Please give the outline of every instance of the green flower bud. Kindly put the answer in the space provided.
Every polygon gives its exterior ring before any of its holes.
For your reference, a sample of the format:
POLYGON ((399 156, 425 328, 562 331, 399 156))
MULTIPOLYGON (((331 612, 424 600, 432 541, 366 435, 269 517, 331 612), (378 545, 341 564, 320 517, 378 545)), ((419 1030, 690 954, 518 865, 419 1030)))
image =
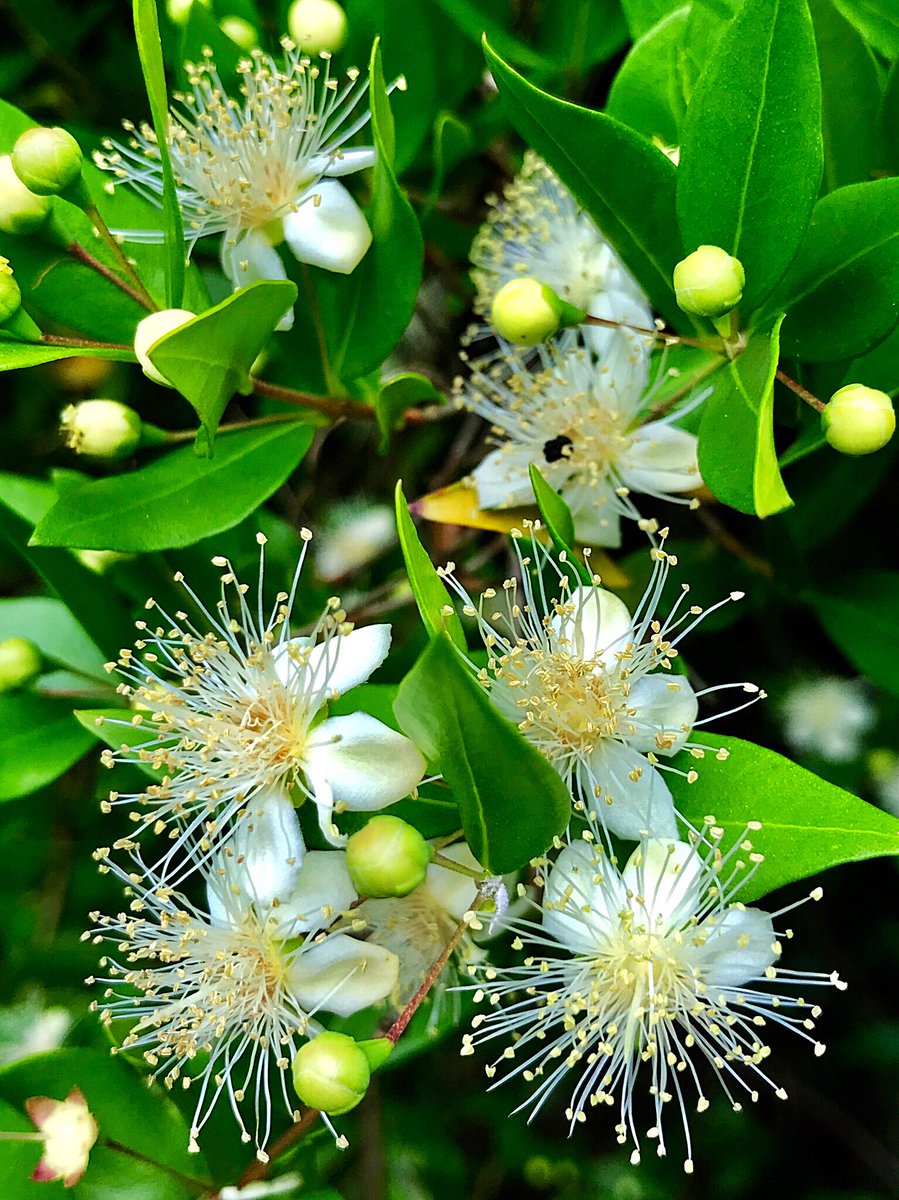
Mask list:
POLYGON ((169 18, 174 25, 183 26, 188 22, 191 9, 195 3, 206 9, 211 9, 211 0, 166 0, 166 10, 169 18))
POLYGON ((370 1067, 366 1054, 350 1036, 341 1033, 325 1031, 299 1048, 293 1063, 293 1077, 295 1089, 301 1101, 308 1106, 330 1115, 342 1115, 358 1105, 366 1093, 370 1079, 370 1067))
POLYGON ((141 418, 133 409, 117 401, 105 399, 95 399, 68 406, 61 414, 61 430, 67 446, 77 453, 100 459, 121 459, 129 457, 140 443, 142 428, 141 418))
POLYGON ((35 678, 40 672, 42 661, 40 651, 32 641, 21 637, 12 637, 0 643, 0 693, 20 688, 35 678))
POLYGON ((746 274, 740 261, 718 246, 702 245, 675 266, 673 278, 677 301, 681 309, 688 313, 714 319, 730 312, 741 300, 746 274))
POLYGON ((39 196, 30 191, 20 180, 14 169, 10 155, 2 155, 0 159, 0 232, 15 235, 23 235, 36 231, 46 220, 50 211, 51 201, 49 197, 39 196))
POLYGON ((521 278, 509 281, 498 290, 492 302, 491 321, 498 334, 507 341, 515 345, 534 346, 555 334, 561 327, 579 323, 586 314, 563 301, 550 287, 532 278, 521 278))
POLYGON ((13 272, 7 259, 0 255, 0 325, 10 319, 18 310, 21 306, 21 291, 18 284, 13 276, 13 272))
POLYGON ((172 308, 153 313, 140 321, 135 331, 134 348, 136 356, 146 376, 158 384, 168 387, 172 386, 154 366, 149 357, 149 351, 161 338, 193 319, 196 314, 184 309, 172 308))
POLYGON ((258 33, 255 27, 245 19, 238 16, 229 16, 220 21, 219 27, 224 35, 243 49, 249 52, 258 47, 258 33))
POLYGON ((354 885, 360 894, 375 898, 405 896, 424 881, 427 867, 431 859, 431 849, 419 831, 398 817, 387 815, 378 815, 369 820, 363 828, 349 838, 346 848, 346 865, 354 885))
POLYGON ((81 177, 83 155, 80 146, 73 136, 61 128, 34 127, 22 134, 16 142, 11 155, 12 166, 22 183, 33 193, 40 196, 51 196, 64 191, 81 177))
POLYGON ((834 394, 821 415, 822 431, 828 443, 835 449, 847 455, 860 456, 875 452, 887 444, 895 433, 896 417, 891 398, 884 392, 859 384, 851 384, 841 388, 834 394))
POLYGON ((334 0, 295 0, 288 11, 287 24, 289 35, 306 53, 313 54, 324 52, 336 53, 343 47, 347 34, 347 17, 341 5, 334 0))

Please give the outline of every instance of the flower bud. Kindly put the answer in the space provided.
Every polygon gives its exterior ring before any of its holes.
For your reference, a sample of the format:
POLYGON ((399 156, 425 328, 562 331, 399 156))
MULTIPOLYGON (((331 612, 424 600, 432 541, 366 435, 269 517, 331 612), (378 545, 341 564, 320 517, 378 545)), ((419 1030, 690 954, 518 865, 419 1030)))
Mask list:
POLYGON ((851 384, 841 388, 834 394, 821 415, 822 431, 828 443, 835 449, 847 455, 860 456, 875 452, 887 444, 895 433, 896 417, 891 398, 884 392, 859 384, 851 384))
POLYGON ((0 232, 15 235, 23 235, 33 232, 43 224, 49 215, 51 202, 49 197, 39 196, 30 191, 20 180, 13 167, 11 155, 2 155, 0 159, 0 232))
POLYGON ((398 817, 387 815, 378 815, 369 820, 363 828, 349 838, 346 848, 346 865, 355 888, 362 895, 374 898, 405 896, 424 881, 432 850, 419 831, 398 817))
POLYGON ((714 319, 730 312, 740 302, 745 281, 745 275, 742 263, 719 246, 703 245, 678 263, 674 269, 673 278, 677 301, 681 309, 688 313, 714 319))
POLYGON ((330 1115, 340 1115, 351 1110, 363 1099, 370 1081, 370 1068, 367 1056, 351 1037, 341 1033, 325 1031, 300 1047, 293 1062, 293 1076, 295 1089, 301 1101, 308 1106, 330 1115))
POLYGON ((165 5, 167 14, 172 23, 179 26, 185 25, 188 21, 193 4, 196 3, 207 9, 211 9, 211 0, 167 0, 165 5))
POLYGON ((334 0, 295 0, 288 11, 287 24, 289 35, 305 53, 312 54, 324 52, 336 53, 344 46, 347 33, 347 17, 341 5, 334 0))
POLYGON ((142 428, 141 418, 133 409, 117 401, 105 399, 83 401, 66 407, 61 414, 61 429, 66 445, 77 453, 100 459, 123 459, 131 455, 140 443, 142 428))
POLYGON ((16 142, 11 155, 13 169, 23 184, 33 193, 40 196, 51 196, 64 191, 81 177, 83 155, 79 144, 71 134, 59 127, 34 127, 23 133, 16 142))
POLYGON ((0 693, 23 687, 39 674, 42 663, 41 655, 36 645, 28 639, 20 637, 12 637, 0 643, 0 693))
POLYGON ((168 387, 172 386, 161 374, 149 359, 149 352, 157 341, 194 318, 196 314, 184 309, 173 308, 159 311, 151 314, 140 321, 135 331, 134 350, 146 376, 160 385, 168 387))
POLYGON ((248 21, 238 16, 229 16, 220 21, 219 27, 224 35, 240 47, 249 52, 258 46, 258 33, 255 27, 248 21))
POLYGON ((7 259, 0 255, 0 325, 8 320, 17 312, 21 305, 21 291, 18 284, 14 278, 12 270, 7 259))

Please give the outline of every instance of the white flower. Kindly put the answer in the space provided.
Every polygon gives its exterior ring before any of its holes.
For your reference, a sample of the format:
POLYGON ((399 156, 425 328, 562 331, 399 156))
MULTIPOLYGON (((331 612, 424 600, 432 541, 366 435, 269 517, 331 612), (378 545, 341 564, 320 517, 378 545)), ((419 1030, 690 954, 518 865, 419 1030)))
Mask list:
POLYGON ((104 763, 141 761, 157 768, 160 777, 139 794, 111 794, 108 806, 130 804, 149 811, 138 816, 137 832, 175 822, 182 832, 157 868, 162 873, 188 843, 199 841, 200 853, 206 855, 222 833, 267 805, 271 796, 293 789, 317 804, 322 830, 334 846, 345 841, 332 820, 334 812, 380 810, 410 793, 422 778, 427 763, 412 741, 365 713, 326 717, 326 704, 364 681, 386 659, 392 637, 389 624, 354 629, 333 597, 309 634, 295 637, 290 630, 291 612, 311 534, 303 530, 303 547, 290 592, 280 592, 268 614, 263 607, 264 549, 261 553, 258 599, 252 609, 230 563, 221 557, 212 561, 223 569, 221 598, 212 612, 177 574, 193 604, 209 624, 206 631, 199 630, 183 611, 170 616, 151 600, 146 606, 161 614, 155 629, 140 621, 139 657, 126 649, 115 666, 125 680, 117 689, 139 708, 132 718, 117 723, 146 731, 146 739, 103 754, 104 763))
MULTIPOLYGON (((351 70, 343 84, 330 76, 330 56, 323 53, 321 65, 315 64, 285 38, 283 66, 257 49, 239 65, 243 103, 230 99, 211 59, 188 67, 191 93, 178 97, 179 106, 170 113, 169 150, 178 185, 178 196, 190 249, 203 236, 222 233, 221 266, 236 289, 259 279, 285 279, 287 274, 275 248, 283 239, 299 261, 341 273, 353 272, 370 245, 371 233, 363 213, 337 178, 374 165, 373 147, 347 147, 347 143, 370 119, 369 109, 360 107, 368 88, 367 82, 357 86, 358 71, 351 70)), ((161 162, 153 129, 125 124, 131 136, 127 144, 109 141, 95 158, 99 165, 158 205, 163 191, 161 162)), ((121 231, 128 240, 163 240, 158 231, 121 231)), ((283 320, 281 328, 291 327, 292 313, 283 320)))
POLYGON ((26 1112, 44 1139, 44 1151, 30 1179, 37 1182, 62 1181, 64 1188, 72 1187, 81 1179, 88 1165, 89 1154, 98 1137, 99 1128, 96 1120, 89 1110, 83 1094, 76 1085, 63 1102, 46 1097, 33 1097, 25 1101, 26 1112))
MULTIPOLYGON (((477 292, 475 308, 488 317, 496 291, 511 279, 527 275, 552 288, 562 299, 594 316, 646 329, 655 328, 648 300, 588 214, 584 212, 552 170, 532 151, 527 151, 521 173, 506 187, 503 198, 488 197, 492 211, 472 244, 473 278, 477 292)), ((652 341, 627 329, 606 329, 591 326, 585 334, 593 350, 613 369, 635 357, 647 358, 652 341)))
POLYGON ((641 354, 621 355, 614 366, 591 349, 583 334, 571 331, 526 353, 507 346, 498 354, 472 364, 470 376, 455 385, 459 403, 489 421, 501 444, 473 472, 480 508, 502 508, 534 503, 528 468, 533 462, 550 485, 562 495, 571 510, 578 540, 599 546, 617 547, 621 541, 620 518, 641 519, 630 493, 638 492, 656 499, 695 504, 681 497, 702 485, 698 464, 696 437, 672 424, 709 394, 700 392, 689 404, 658 420, 644 421, 640 415, 650 406, 654 387, 647 388, 649 364, 641 354))
POLYGON ((61 1045, 72 1025, 72 1017, 68 1010, 59 1006, 45 1007, 41 993, 33 990, 20 1001, 0 1010, 0 1064, 9 1063, 37 1054, 44 1054, 56 1049, 61 1045))
POLYGON ((795 751, 812 753, 829 762, 847 762, 857 757, 861 750, 862 737, 874 726, 876 713, 863 681, 831 677, 821 677, 792 687, 783 701, 784 737, 795 751))
POLYGON ((512 531, 522 578, 505 580, 500 601, 494 588, 484 591, 477 606, 453 576, 451 563, 441 575, 464 602, 463 614, 475 618, 488 655, 488 667, 477 671, 477 677, 496 705, 556 768, 573 793, 575 812, 585 817, 593 831, 636 839, 643 833, 674 837, 677 828, 672 797, 661 771, 677 769, 659 762, 685 749, 699 760, 710 747, 689 739, 697 725, 698 696, 730 686, 752 694, 752 702, 762 694, 754 684, 739 683, 695 692, 686 676, 671 668, 681 642, 710 610, 685 605, 690 588, 686 584, 664 620, 656 614, 670 567, 677 560, 662 549, 652 550, 653 573, 634 615, 619 598, 602 587, 597 575, 587 584, 572 581, 572 566, 556 562, 551 552, 534 539, 528 544, 534 559, 522 556, 519 531, 512 531), (533 583, 530 570, 551 576, 538 586, 533 583))
POLYGON ((321 578, 329 582, 340 579, 372 563, 396 544, 397 538, 394 512, 386 505, 344 502, 333 505, 329 514, 327 527, 318 539, 315 563, 317 571, 321 578))
POLYGON ((663 1114, 669 1105, 679 1112, 686 1140, 685 1170, 693 1169, 687 1091, 695 1089, 699 1113, 709 1106, 694 1057, 707 1060, 736 1111, 741 1107, 733 1092, 742 1090, 755 1102, 762 1084, 787 1098, 765 1070, 770 1047, 762 1040, 765 1026, 774 1023, 796 1032, 821 1054, 825 1048, 810 1033, 821 1011, 792 990, 830 984, 845 987, 836 976, 777 968, 783 934, 775 932, 774 916, 734 901, 751 872, 740 859, 760 860, 744 837, 725 854, 719 850, 720 830, 705 828, 708 839, 690 845, 674 840, 644 839, 620 874, 600 849, 578 841, 564 848, 546 881, 542 922, 512 921, 515 948, 527 950, 522 966, 487 971, 477 1001, 489 994, 490 1010, 474 1019, 475 1034, 466 1036, 463 1054, 494 1038, 513 1039, 487 1073, 491 1078, 502 1065, 509 1072, 499 1083, 520 1074, 534 1089, 522 1106, 534 1116, 557 1087, 566 1086, 570 1127, 587 1119, 587 1108, 604 1104, 617 1109, 618 1143, 633 1142, 632 1163, 641 1156, 633 1101, 639 1085, 650 1093, 654 1120, 647 1132, 661 1156, 667 1151, 663 1114))
POLYGON ((113 862, 104 864, 129 885, 130 911, 113 918, 92 912, 94 942, 113 942, 117 950, 103 959, 105 1000, 93 1003, 105 1024, 121 1020, 133 1022, 121 1047, 138 1050, 166 1085, 197 1086, 199 1092, 190 1133, 192 1150, 219 1097, 225 1092, 245 1141, 253 1140, 263 1162, 273 1120, 269 1073, 275 1067, 285 1111, 300 1119, 290 1092, 290 1067, 300 1040, 323 1030, 317 1016, 325 1011, 345 1018, 385 998, 397 984, 397 957, 385 948, 360 941, 344 930, 357 928, 343 913, 356 898, 341 851, 311 852, 285 872, 276 841, 250 864, 232 839, 204 875, 208 900, 204 909, 160 882, 135 854, 128 874, 113 862), (209 1057, 199 1074, 190 1073, 190 1063, 201 1053, 209 1057), (241 1109, 245 1097, 253 1111, 252 1133, 247 1127, 241 1109))

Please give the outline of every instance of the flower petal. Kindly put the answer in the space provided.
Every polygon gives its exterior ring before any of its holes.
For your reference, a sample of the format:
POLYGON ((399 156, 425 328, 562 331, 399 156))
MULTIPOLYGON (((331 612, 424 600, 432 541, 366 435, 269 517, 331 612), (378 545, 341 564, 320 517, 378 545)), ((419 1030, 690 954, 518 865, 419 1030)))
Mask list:
POLYGON ((349 633, 330 636, 310 648, 308 638, 295 638, 274 649, 273 656, 278 676, 286 687, 298 686, 307 697, 319 693, 323 698, 336 698, 367 680, 386 658, 390 648, 392 632, 390 624, 378 624, 355 629, 349 633))
POLYGON ((305 754, 310 779, 325 781, 331 793, 333 805, 355 811, 371 811, 381 809, 408 795, 420 781, 426 770, 426 761, 412 741, 368 714, 360 713, 328 718, 313 730, 305 754))
POLYGON ((369 248, 372 238, 371 231, 363 214, 348 191, 339 182, 325 179, 316 184, 313 192, 297 209, 283 218, 285 240, 298 261, 347 275, 354 270, 369 248))
POLYGON ((562 850, 548 875, 544 890, 543 926, 551 935, 568 948, 588 953, 596 948, 619 923, 619 915, 627 901, 625 890, 617 873, 599 854, 594 846, 580 840, 571 843, 562 850))
POLYGON ((519 446, 512 442, 507 442, 487 455, 471 474, 477 489, 479 508, 500 508, 533 503, 533 493, 528 470, 532 457, 530 448, 519 446))
POLYGON ((702 479, 699 472, 697 453, 697 438, 692 434, 663 422, 652 422, 633 432, 629 447, 620 457, 617 465, 624 483, 635 491, 653 495, 691 491, 702 485, 702 479))
MULTIPOLYGON (((608 377, 613 383, 617 409, 628 416, 636 414, 648 383, 650 357, 654 339, 625 328, 613 328, 585 325, 581 330, 584 342, 602 363, 608 377)), ((637 296, 627 289, 627 283, 622 278, 620 287, 605 288, 588 303, 587 310, 592 316, 646 329, 653 329, 653 317, 643 298, 639 298, 639 289, 630 281, 637 296)))
POLYGON ((551 617, 551 625, 557 639, 573 654, 585 661, 594 661, 605 666, 612 666, 616 663, 615 652, 623 652, 632 636, 632 621, 628 608, 617 596, 601 587, 591 585, 573 588, 565 604, 566 612, 551 617))
POLYGON ((308 851, 293 890, 282 898, 281 911, 285 920, 292 921, 290 928, 281 935, 285 938, 297 937, 300 933, 327 928, 340 914, 349 909, 357 895, 346 865, 346 856, 342 851, 308 851))
POLYGON ((764 971, 776 961, 778 954, 775 948, 776 938, 771 915, 759 909, 732 907, 720 917, 708 918, 699 928, 709 936, 702 953, 706 963, 704 973, 710 986, 736 986, 764 976, 764 971))
MULTIPOLYGON (((420 886, 447 912, 458 922, 471 907, 477 894, 477 885, 474 879, 436 864, 427 866, 425 882, 420 886)), ((440 852, 442 856, 460 864, 479 871, 483 870, 481 864, 476 860, 467 843, 461 842, 443 848, 440 852)))
POLYGON ((575 483, 558 489, 569 506, 578 540, 596 547, 619 548, 621 543, 621 516, 615 504, 614 486, 605 481, 592 481, 588 483, 575 483))
POLYGON ((332 154, 315 156, 309 163, 309 171, 331 178, 342 177, 366 168, 374 167, 377 157, 377 153, 374 147, 354 147, 347 149, 342 149, 332 154))
POLYGON ((397 983, 400 962, 396 955, 381 946, 359 941, 345 934, 335 934, 318 944, 314 944, 297 955, 288 969, 288 985, 301 1005, 310 1015, 320 1009, 345 1017, 386 998, 397 983))
POLYGON ((629 708, 636 710, 631 720, 635 731, 627 736, 627 742, 637 751, 644 754, 649 752, 669 756, 681 750, 698 716, 698 702, 692 687, 685 676, 668 672, 657 672, 638 679, 630 689, 629 708))
POLYGON ((622 874, 623 882, 638 904, 648 924, 658 932, 684 928, 696 914, 703 900, 702 888, 705 871, 703 859, 694 846, 674 838, 652 837, 644 840, 632 854, 622 874))
POLYGON ((610 739, 602 739, 594 750, 588 762, 590 777, 603 792, 594 802, 597 816, 608 832, 627 839, 639 839, 643 833, 660 837, 676 837, 677 831, 672 796, 659 771, 632 747, 610 739))
MULTIPOLYGON (((258 231, 251 231, 235 242, 230 240, 227 235, 222 240, 220 251, 222 267, 235 290, 261 280, 284 280, 288 277, 280 256, 265 235, 258 231)), ((286 331, 293 327, 294 309, 290 307, 276 328, 280 331, 286 331)))

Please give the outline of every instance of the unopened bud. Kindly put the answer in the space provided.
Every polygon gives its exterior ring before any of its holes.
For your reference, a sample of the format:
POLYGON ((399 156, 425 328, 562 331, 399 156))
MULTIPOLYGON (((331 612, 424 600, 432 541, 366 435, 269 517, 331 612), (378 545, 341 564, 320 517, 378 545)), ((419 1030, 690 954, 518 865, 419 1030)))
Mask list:
POLYGON ((325 1031, 300 1047, 293 1062, 293 1076, 295 1089, 301 1101, 309 1107, 331 1115, 340 1115, 351 1110, 363 1099, 369 1085, 371 1072, 368 1058, 352 1037, 341 1033, 325 1031))
POLYGON ((173 24, 181 26, 186 24, 189 18, 192 7, 196 2, 201 8, 211 9, 211 0, 166 0, 166 12, 173 24))
POLYGON ((888 394, 861 384, 851 384, 841 388, 834 394, 821 415, 822 430, 827 441, 833 448, 846 455, 859 456, 875 452, 887 444, 895 432, 896 418, 892 400, 888 394))
POLYGON ((106 399, 85 400, 67 407, 61 414, 61 429, 66 445, 77 453, 100 459, 121 459, 129 457, 136 449, 141 440, 142 424, 140 416, 131 408, 117 401, 106 399))
POLYGON ((0 325, 11 318, 21 306, 21 291, 18 284, 14 278, 12 270, 7 259, 0 255, 0 325))
POLYGON ((168 387, 172 386, 150 361, 149 352, 160 339, 194 318, 196 314, 185 309, 173 308, 159 311, 151 314, 140 321, 135 331, 134 350, 137 358, 146 376, 158 384, 168 387))
POLYGON ((431 856, 431 849, 419 831, 398 817, 380 814, 370 819, 364 827, 349 838, 346 848, 346 865, 356 890, 362 895, 377 898, 406 895, 423 882, 431 856))
POLYGON ((334 0, 295 0, 288 11, 287 24, 289 35, 306 53, 316 54, 323 51, 335 53, 343 47, 347 34, 347 17, 341 5, 334 0))
POLYGON ((20 688, 33 680, 40 672, 42 661, 40 652, 35 644, 26 638, 12 637, 0 643, 0 693, 20 688))
POLYGON ((219 27, 224 35, 243 49, 249 52, 258 47, 258 33, 255 27, 248 21, 238 16, 230 16, 225 18, 220 22, 219 27))
POLYGON ((509 281, 499 289, 493 300, 491 311, 491 321, 497 333, 513 345, 534 346, 548 339, 562 327, 580 323, 587 314, 562 300, 549 286, 533 278, 522 278, 509 281))
POLYGON ((13 169, 23 184, 33 193, 40 196, 51 196, 64 191, 80 178, 83 164, 83 155, 77 140, 63 128, 34 127, 24 132, 16 142, 11 155, 13 169))
POLYGON ((29 190, 21 181, 13 168, 11 155, 0 156, 0 231, 12 235, 24 235, 35 231, 45 222, 49 214, 51 202, 49 197, 37 195, 29 190))
POLYGON ((713 319, 729 313, 740 301, 745 283, 745 273, 741 262, 719 246, 703 245, 678 263, 674 269, 673 280, 678 304, 684 312, 713 319))

